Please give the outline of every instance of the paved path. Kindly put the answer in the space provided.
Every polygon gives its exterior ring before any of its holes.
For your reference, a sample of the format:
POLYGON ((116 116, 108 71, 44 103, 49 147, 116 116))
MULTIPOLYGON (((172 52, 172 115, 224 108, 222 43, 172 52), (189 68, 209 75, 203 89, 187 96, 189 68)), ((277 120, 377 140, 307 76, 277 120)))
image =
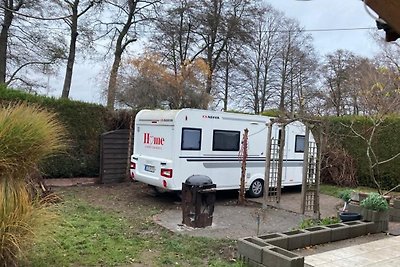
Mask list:
POLYGON ((397 236, 354 246, 338 249, 305 257, 305 266, 314 267, 367 267, 396 267, 400 266, 400 236, 397 236))

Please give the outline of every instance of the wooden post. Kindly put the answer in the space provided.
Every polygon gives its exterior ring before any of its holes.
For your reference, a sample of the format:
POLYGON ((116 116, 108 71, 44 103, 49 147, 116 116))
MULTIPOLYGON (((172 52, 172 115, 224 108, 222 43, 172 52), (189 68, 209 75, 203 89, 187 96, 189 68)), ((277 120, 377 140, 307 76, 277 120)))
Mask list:
POLYGON ((245 200, 245 187, 246 167, 246 163, 248 155, 248 150, 247 152, 248 146, 248 130, 247 127, 244 131, 244 133, 242 142, 242 157, 241 174, 240 185, 239 200, 239 204, 244 204, 245 200))
POLYGON ((265 155, 266 153, 265 164, 264 184, 263 203, 263 209, 267 208, 267 207, 269 188, 270 181, 269 180, 270 176, 271 158, 271 152, 272 144, 271 140, 272 136, 272 131, 273 121, 271 121, 271 122, 267 124, 267 143, 266 150, 265 155))
POLYGON ((315 182, 316 190, 314 200, 314 213, 316 217, 316 219, 320 220, 320 179, 321 167, 322 147, 322 134, 321 127, 318 131, 318 139, 316 142, 317 148, 316 169, 316 173, 315 182))
POLYGON ((132 146, 132 138, 133 128, 132 130, 133 122, 133 117, 131 114, 129 123, 128 140, 128 155, 126 171, 126 180, 127 182, 130 178, 130 158, 133 151, 132 146))
POLYGON ((308 126, 306 126, 306 130, 304 144, 304 153, 303 172, 302 184, 301 199, 301 213, 303 214, 305 213, 306 199, 307 184, 309 159, 309 140, 310 130, 308 126))
POLYGON ((285 140, 286 130, 285 132, 286 124, 284 123, 283 122, 281 130, 281 134, 279 144, 280 142, 279 151, 278 169, 277 186, 277 203, 280 203, 281 193, 282 184, 283 168, 283 162, 285 146, 285 140))

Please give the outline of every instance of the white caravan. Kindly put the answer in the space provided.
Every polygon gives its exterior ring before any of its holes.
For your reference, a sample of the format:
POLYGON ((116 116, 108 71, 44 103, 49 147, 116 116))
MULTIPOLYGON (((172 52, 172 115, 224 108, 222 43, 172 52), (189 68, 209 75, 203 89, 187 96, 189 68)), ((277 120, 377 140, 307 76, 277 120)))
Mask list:
MULTIPOLYGON (((248 154, 246 176, 246 188, 251 197, 260 197, 263 192, 265 165, 265 156, 267 144, 267 124, 272 118, 264 116, 191 109, 183 109, 181 110, 142 110, 136 116, 135 122, 133 155, 131 157, 130 174, 132 179, 157 187, 169 190, 181 190, 183 182, 192 175, 205 175, 211 178, 218 190, 240 189, 241 162, 239 158, 244 129, 248 128, 248 154)), ((282 187, 289 186, 301 185, 302 181, 305 133, 305 125, 297 121, 286 126, 282 187)), ((279 126, 274 123, 272 137, 277 138, 280 133, 279 126)))

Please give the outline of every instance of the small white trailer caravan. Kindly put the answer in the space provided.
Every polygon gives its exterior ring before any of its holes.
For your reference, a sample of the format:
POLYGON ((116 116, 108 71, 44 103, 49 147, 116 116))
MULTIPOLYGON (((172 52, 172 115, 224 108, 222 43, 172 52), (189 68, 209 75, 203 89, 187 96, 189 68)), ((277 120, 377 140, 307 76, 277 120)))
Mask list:
MULTIPOLYGON (((190 176, 196 174, 207 175, 216 184, 217 190, 237 189, 240 187, 241 163, 239 156, 244 128, 249 129, 248 146, 248 154, 246 176, 246 188, 251 196, 258 197, 262 195, 263 190, 265 167, 265 158, 267 143, 267 125, 270 121, 271 117, 202 110, 188 109, 180 110, 142 110, 135 116, 134 145, 130 169, 131 178, 159 188, 180 191, 183 183, 190 176)), ((304 153, 305 126, 301 122, 295 121, 286 126, 282 187, 287 186, 301 185, 304 153)), ((279 131, 279 126, 275 124, 272 130, 272 136, 278 139, 279 131)))

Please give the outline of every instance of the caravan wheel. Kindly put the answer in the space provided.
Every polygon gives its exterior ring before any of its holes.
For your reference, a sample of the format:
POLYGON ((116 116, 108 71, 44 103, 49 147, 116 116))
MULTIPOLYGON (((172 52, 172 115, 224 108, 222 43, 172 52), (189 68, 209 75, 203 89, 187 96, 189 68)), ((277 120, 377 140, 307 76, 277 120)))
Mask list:
POLYGON ((262 196, 263 195, 264 181, 262 179, 258 179, 254 181, 253 181, 248 191, 250 197, 257 198, 262 196))

